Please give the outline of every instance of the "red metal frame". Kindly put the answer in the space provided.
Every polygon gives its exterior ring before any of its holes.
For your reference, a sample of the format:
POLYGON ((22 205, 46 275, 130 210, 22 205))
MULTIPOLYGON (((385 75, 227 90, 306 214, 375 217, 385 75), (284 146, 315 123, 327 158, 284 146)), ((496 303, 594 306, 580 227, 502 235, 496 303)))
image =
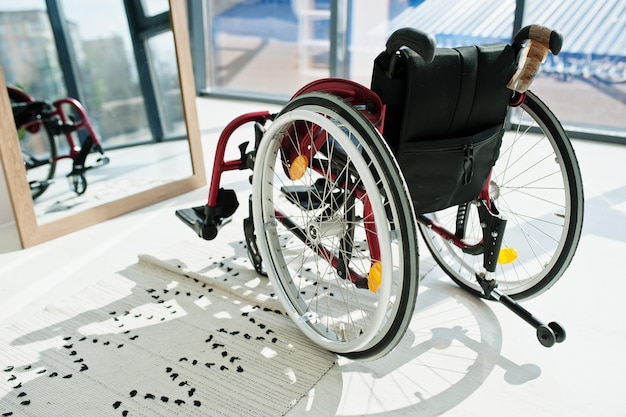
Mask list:
POLYGON ((218 203, 218 196, 220 183, 222 174, 227 171, 239 170, 244 162, 242 159, 226 161, 224 158, 228 141, 236 129, 247 123, 256 122, 260 120, 269 119, 271 115, 268 111, 261 111, 244 114, 238 117, 229 123, 222 132, 218 140, 212 171, 212 176, 209 189, 208 202, 208 207, 216 207, 218 203))
MULTIPOLYGON (((93 145, 99 145, 100 143, 99 139, 91 123, 83 106, 78 100, 67 97, 52 102, 56 110, 50 114, 53 116, 58 116, 65 125, 69 120, 63 105, 67 105, 78 115, 80 120, 71 122, 76 126, 76 131, 83 129, 85 129, 93 141, 93 145)), ((70 148, 70 155, 57 157, 57 160, 65 158, 75 159, 80 151, 81 147, 77 145, 71 132, 66 132, 64 135, 70 148)))
MULTIPOLYGON (((357 83, 348 80, 333 78, 328 78, 315 81, 305 86, 295 94, 293 98, 306 93, 319 91, 328 92, 342 98, 361 110, 379 131, 383 132, 384 124, 385 107, 378 96, 371 90, 357 83)), ((236 118, 225 127, 218 140, 214 161, 209 191, 208 202, 208 207, 216 207, 218 203, 218 195, 221 177, 224 172, 241 169, 244 163, 242 159, 225 161, 224 157, 228 140, 234 131, 246 123, 269 120, 271 116, 268 111, 259 111, 245 114, 236 118)), ((418 221, 432 229, 434 232, 461 249, 467 249, 475 246, 458 237, 452 232, 425 216, 419 216, 418 221)), ((378 242, 374 220, 365 220, 365 226, 369 249, 373 263, 380 260, 380 248, 378 242)), ((318 149, 323 138, 316 138, 309 132, 305 132, 300 141, 300 149, 309 149, 309 145, 313 140, 314 144, 310 149, 318 149)), ((358 188, 356 197, 362 200, 364 204, 364 215, 366 219, 371 218, 372 214, 371 204, 364 190, 358 188)), ((491 209, 491 200, 489 192, 490 176, 485 183, 479 198, 491 209)), ((339 260, 322 247, 316 249, 319 254, 337 268, 339 260)), ((285 166, 298 155, 298 150, 292 147, 282 151, 285 166)), ((525 93, 513 95, 510 105, 514 107, 519 106, 525 99, 525 93)), ((357 272, 349 271, 350 279, 354 282, 363 278, 357 272)), ((288 221, 283 213, 277 212, 276 217, 279 221, 284 222, 288 221)), ((321 167, 313 165, 312 168, 324 175, 329 174, 323 171, 321 167)))
MULTIPOLYGON (((95 131, 82 104, 78 100, 68 97, 56 100, 51 103, 53 110, 47 113, 46 117, 53 117, 58 116, 63 124, 68 123, 69 119, 63 105, 68 106, 79 116, 80 120, 71 122, 76 126, 75 132, 84 128, 91 137, 93 141, 93 145, 99 145, 100 143, 98 136, 95 131)), ((81 147, 77 145, 71 131, 64 134, 71 152, 67 155, 61 155, 54 158, 54 162, 63 159, 75 159, 80 152, 81 147)), ((14 101, 29 103, 36 102, 35 98, 20 90, 12 87, 7 87, 10 96, 14 101)), ((43 124, 43 120, 36 120, 21 126, 32 133, 36 133, 43 124)))

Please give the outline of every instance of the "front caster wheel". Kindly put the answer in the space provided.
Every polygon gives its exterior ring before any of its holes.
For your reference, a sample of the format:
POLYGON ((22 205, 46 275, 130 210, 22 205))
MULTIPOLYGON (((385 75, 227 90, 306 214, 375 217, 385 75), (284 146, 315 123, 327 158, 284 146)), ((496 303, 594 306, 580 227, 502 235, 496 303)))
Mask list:
POLYGON ((546 347, 550 347, 554 345, 557 341, 557 337, 554 332, 548 325, 542 325, 537 328, 537 338, 542 345, 546 347))
POLYGON ((555 335, 555 339, 556 343, 562 343, 566 338, 566 334, 565 330, 562 326, 555 322, 549 322, 548 327, 552 330, 555 335))
POLYGON ((70 188, 78 195, 84 194, 87 188, 87 181, 85 176, 82 172, 81 174, 68 175, 68 179, 70 184, 70 188))

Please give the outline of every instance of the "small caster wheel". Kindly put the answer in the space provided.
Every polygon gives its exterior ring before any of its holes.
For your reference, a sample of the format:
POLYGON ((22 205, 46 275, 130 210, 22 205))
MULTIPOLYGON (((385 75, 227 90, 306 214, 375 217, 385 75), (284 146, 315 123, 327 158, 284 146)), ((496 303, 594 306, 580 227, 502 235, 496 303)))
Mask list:
POLYGON ((566 338, 566 333, 563 327, 557 323, 555 322, 550 322, 549 324, 548 322, 548 327, 553 331, 555 335, 556 340, 555 338, 556 343, 562 343, 566 338))
POLYGON ((77 195, 82 195, 86 191, 87 185, 87 181, 85 176, 82 172, 81 174, 74 174, 68 175, 68 179, 70 187, 77 195))
POLYGON ((542 345, 546 347, 552 347, 556 342, 557 337, 556 337, 555 333, 551 328, 546 325, 542 325, 537 328, 537 338, 542 345))

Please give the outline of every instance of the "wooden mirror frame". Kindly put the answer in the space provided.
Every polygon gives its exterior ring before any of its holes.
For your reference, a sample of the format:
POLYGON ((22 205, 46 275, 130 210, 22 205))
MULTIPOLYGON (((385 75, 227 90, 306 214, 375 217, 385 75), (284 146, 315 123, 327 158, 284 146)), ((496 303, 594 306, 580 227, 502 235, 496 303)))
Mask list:
POLYGON ((206 185, 206 175, 204 166, 196 103, 196 94, 193 75, 185 1, 170 0, 170 18, 178 65, 179 79, 193 174, 189 177, 175 181, 117 200, 44 224, 38 224, 30 191, 26 179, 22 157, 3 72, 0 67, 0 161, 2 165, 16 224, 22 247, 26 248, 156 203, 206 185))

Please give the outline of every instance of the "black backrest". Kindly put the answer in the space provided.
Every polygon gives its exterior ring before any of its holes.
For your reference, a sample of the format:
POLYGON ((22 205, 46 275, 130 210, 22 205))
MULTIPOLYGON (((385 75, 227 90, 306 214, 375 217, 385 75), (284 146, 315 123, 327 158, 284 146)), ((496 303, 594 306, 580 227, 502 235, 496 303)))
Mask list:
POLYGON ((35 101, 31 102, 25 102, 11 103, 13 115, 16 126, 18 129, 22 127, 26 124, 34 121, 42 119, 42 112, 48 107, 48 103, 40 101, 35 101))
POLYGON ((512 92, 506 87, 516 68, 516 56, 514 48, 504 43, 495 44, 452 48, 437 48, 433 62, 427 64, 422 57, 409 50, 402 50, 394 67, 393 73, 389 72, 392 55, 386 52, 381 53, 375 61, 372 83, 372 88, 387 106, 384 137, 396 151, 401 143, 471 135, 503 122, 512 92))

